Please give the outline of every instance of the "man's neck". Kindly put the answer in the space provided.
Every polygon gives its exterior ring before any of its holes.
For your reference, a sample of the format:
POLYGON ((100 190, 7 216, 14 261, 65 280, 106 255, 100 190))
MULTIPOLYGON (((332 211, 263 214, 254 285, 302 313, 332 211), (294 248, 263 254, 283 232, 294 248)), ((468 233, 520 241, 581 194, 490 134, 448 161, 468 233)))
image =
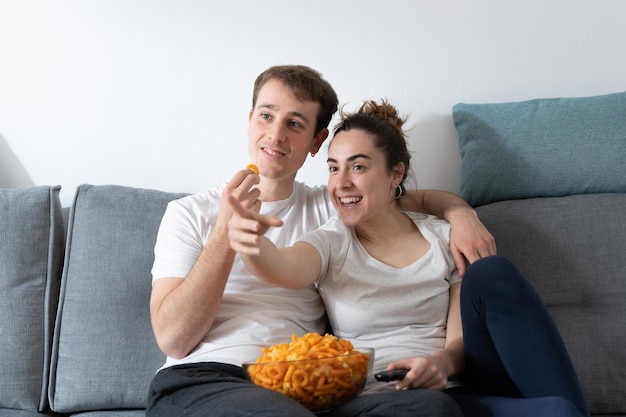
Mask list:
POLYGON ((294 185, 295 178, 288 178, 272 179, 262 176, 258 187, 261 193, 260 197, 259 199, 263 202, 267 202, 278 201, 286 199, 292 194, 294 185))

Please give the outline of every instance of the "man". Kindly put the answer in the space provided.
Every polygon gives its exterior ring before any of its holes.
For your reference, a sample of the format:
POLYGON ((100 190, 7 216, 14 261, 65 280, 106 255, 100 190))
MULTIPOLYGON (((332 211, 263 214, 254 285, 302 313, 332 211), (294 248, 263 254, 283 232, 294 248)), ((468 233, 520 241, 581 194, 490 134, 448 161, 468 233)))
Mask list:
MULTIPOLYGON (((155 376, 150 389, 147 416, 170 416, 235 415, 309 416, 313 414, 285 396, 253 385, 247 381, 240 364, 260 355, 261 347, 289 341, 292 334, 302 335, 307 332, 324 332, 326 324, 324 307, 315 289, 286 290, 268 285, 251 275, 229 245, 228 222, 232 213, 227 197, 233 195, 243 206, 282 218, 284 225, 265 235, 280 246, 290 245, 301 235, 322 225, 334 212, 325 186, 309 187, 294 180, 308 153, 315 155, 329 134, 328 125, 338 105, 336 93, 318 72, 304 66, 279 66, 269 68, 258 77, 255 83, 248 130, 250 159, 259 167, 259 177, 246 170, 238 171, 227 184, 170 203, 163 218, 156 244, 151 303, 151 316, 154 333, 159 347, 168 357, 165 365, 155 376)), ((467 263, 496 252, 493 238, 478 220, 474 211, 459 198, 448 192, 415 192, 415 210, 423 210, 447 219, 452 225, 452 249, 462 274, 467 263)), ((443 411, 450 404, 431 404, 443 411)))

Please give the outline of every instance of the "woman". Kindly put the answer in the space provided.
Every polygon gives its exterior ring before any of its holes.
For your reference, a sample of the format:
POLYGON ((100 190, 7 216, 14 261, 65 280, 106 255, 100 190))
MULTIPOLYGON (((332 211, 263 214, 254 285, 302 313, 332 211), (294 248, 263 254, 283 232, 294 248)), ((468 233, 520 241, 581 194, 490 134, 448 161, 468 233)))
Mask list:
POLYGON ((370 346, 376 349, 375 370, 408 369, 406 376, 398 382, 384 383, 369 381, 363 394, 392 390, 423 389, 445 390, 457 400, 466 415, 539 415, 589 416, 587 406, 572 365, 558 332, 537 294, 511 263, 501 257, 488 257, 474 263, 465 273, 461 294, 461 281, 448 248, 449 228, 447 223, 432 216, 403 211, 402 206, 410 158, 403 129, 404 119, 400 118, 395 108, 384 100, 380 103, 366 101, 355 114, 343 114, 328 150, 329 194, 340 218, 334 218, 321 228, 304 236, 290 248, 279 248, 262 236, 269 227, 281 226, 280 220, 242 209, 233 201, 237 215, 250 219, 245 229, 233 227, 229 233, 232 247, 240 253, 251 272, 270 283, 289 288, 302 288, 315 283, 323 298, 334 333, 358 346, 370 346), (468 385, 462 388, 458 378, 463 372, 468 385))

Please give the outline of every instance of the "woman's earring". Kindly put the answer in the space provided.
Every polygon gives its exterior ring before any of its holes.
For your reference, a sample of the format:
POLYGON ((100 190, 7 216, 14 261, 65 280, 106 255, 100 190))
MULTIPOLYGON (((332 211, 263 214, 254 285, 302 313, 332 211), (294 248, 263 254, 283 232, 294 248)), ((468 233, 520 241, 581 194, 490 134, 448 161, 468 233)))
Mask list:
POLYGON ((403 194, 403 189, 401 185, 399 185, 396 190, 396 194, 395 199, 399 199, 403 194))
POLYGON ((311 152, 311 157, 314 157, 316 154, 317 153, 311 152))

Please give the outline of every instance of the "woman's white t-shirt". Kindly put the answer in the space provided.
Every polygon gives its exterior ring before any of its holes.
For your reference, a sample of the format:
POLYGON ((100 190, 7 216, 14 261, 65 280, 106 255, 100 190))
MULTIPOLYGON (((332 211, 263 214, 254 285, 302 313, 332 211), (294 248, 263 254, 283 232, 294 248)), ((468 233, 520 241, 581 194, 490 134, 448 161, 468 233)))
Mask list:
MULTIPOLYGON (((406 213, 414 222, 431 246, 426 254, 412 264, 402 268, 396 268, 381 262, 369 255, 356 236, 354 229, 343 224, 339 218, 333 217, 320 229, 305 235, 299 240, 307 242, 317 249, 322 259, 322 271, 316 283, 321 294, 335 335, 350 340, 355 347, 375 347, 374 371, 383 371, 389 362, 413 356, 428 355, 443 349, 446 338, 446 324, 448 312, 450 286, 461 280, 449 249, 449 223, 433 216, 416 213, 406 213)), ((364 393, 394 388, 394 383, 385 384, 370 380, 364 393)))

